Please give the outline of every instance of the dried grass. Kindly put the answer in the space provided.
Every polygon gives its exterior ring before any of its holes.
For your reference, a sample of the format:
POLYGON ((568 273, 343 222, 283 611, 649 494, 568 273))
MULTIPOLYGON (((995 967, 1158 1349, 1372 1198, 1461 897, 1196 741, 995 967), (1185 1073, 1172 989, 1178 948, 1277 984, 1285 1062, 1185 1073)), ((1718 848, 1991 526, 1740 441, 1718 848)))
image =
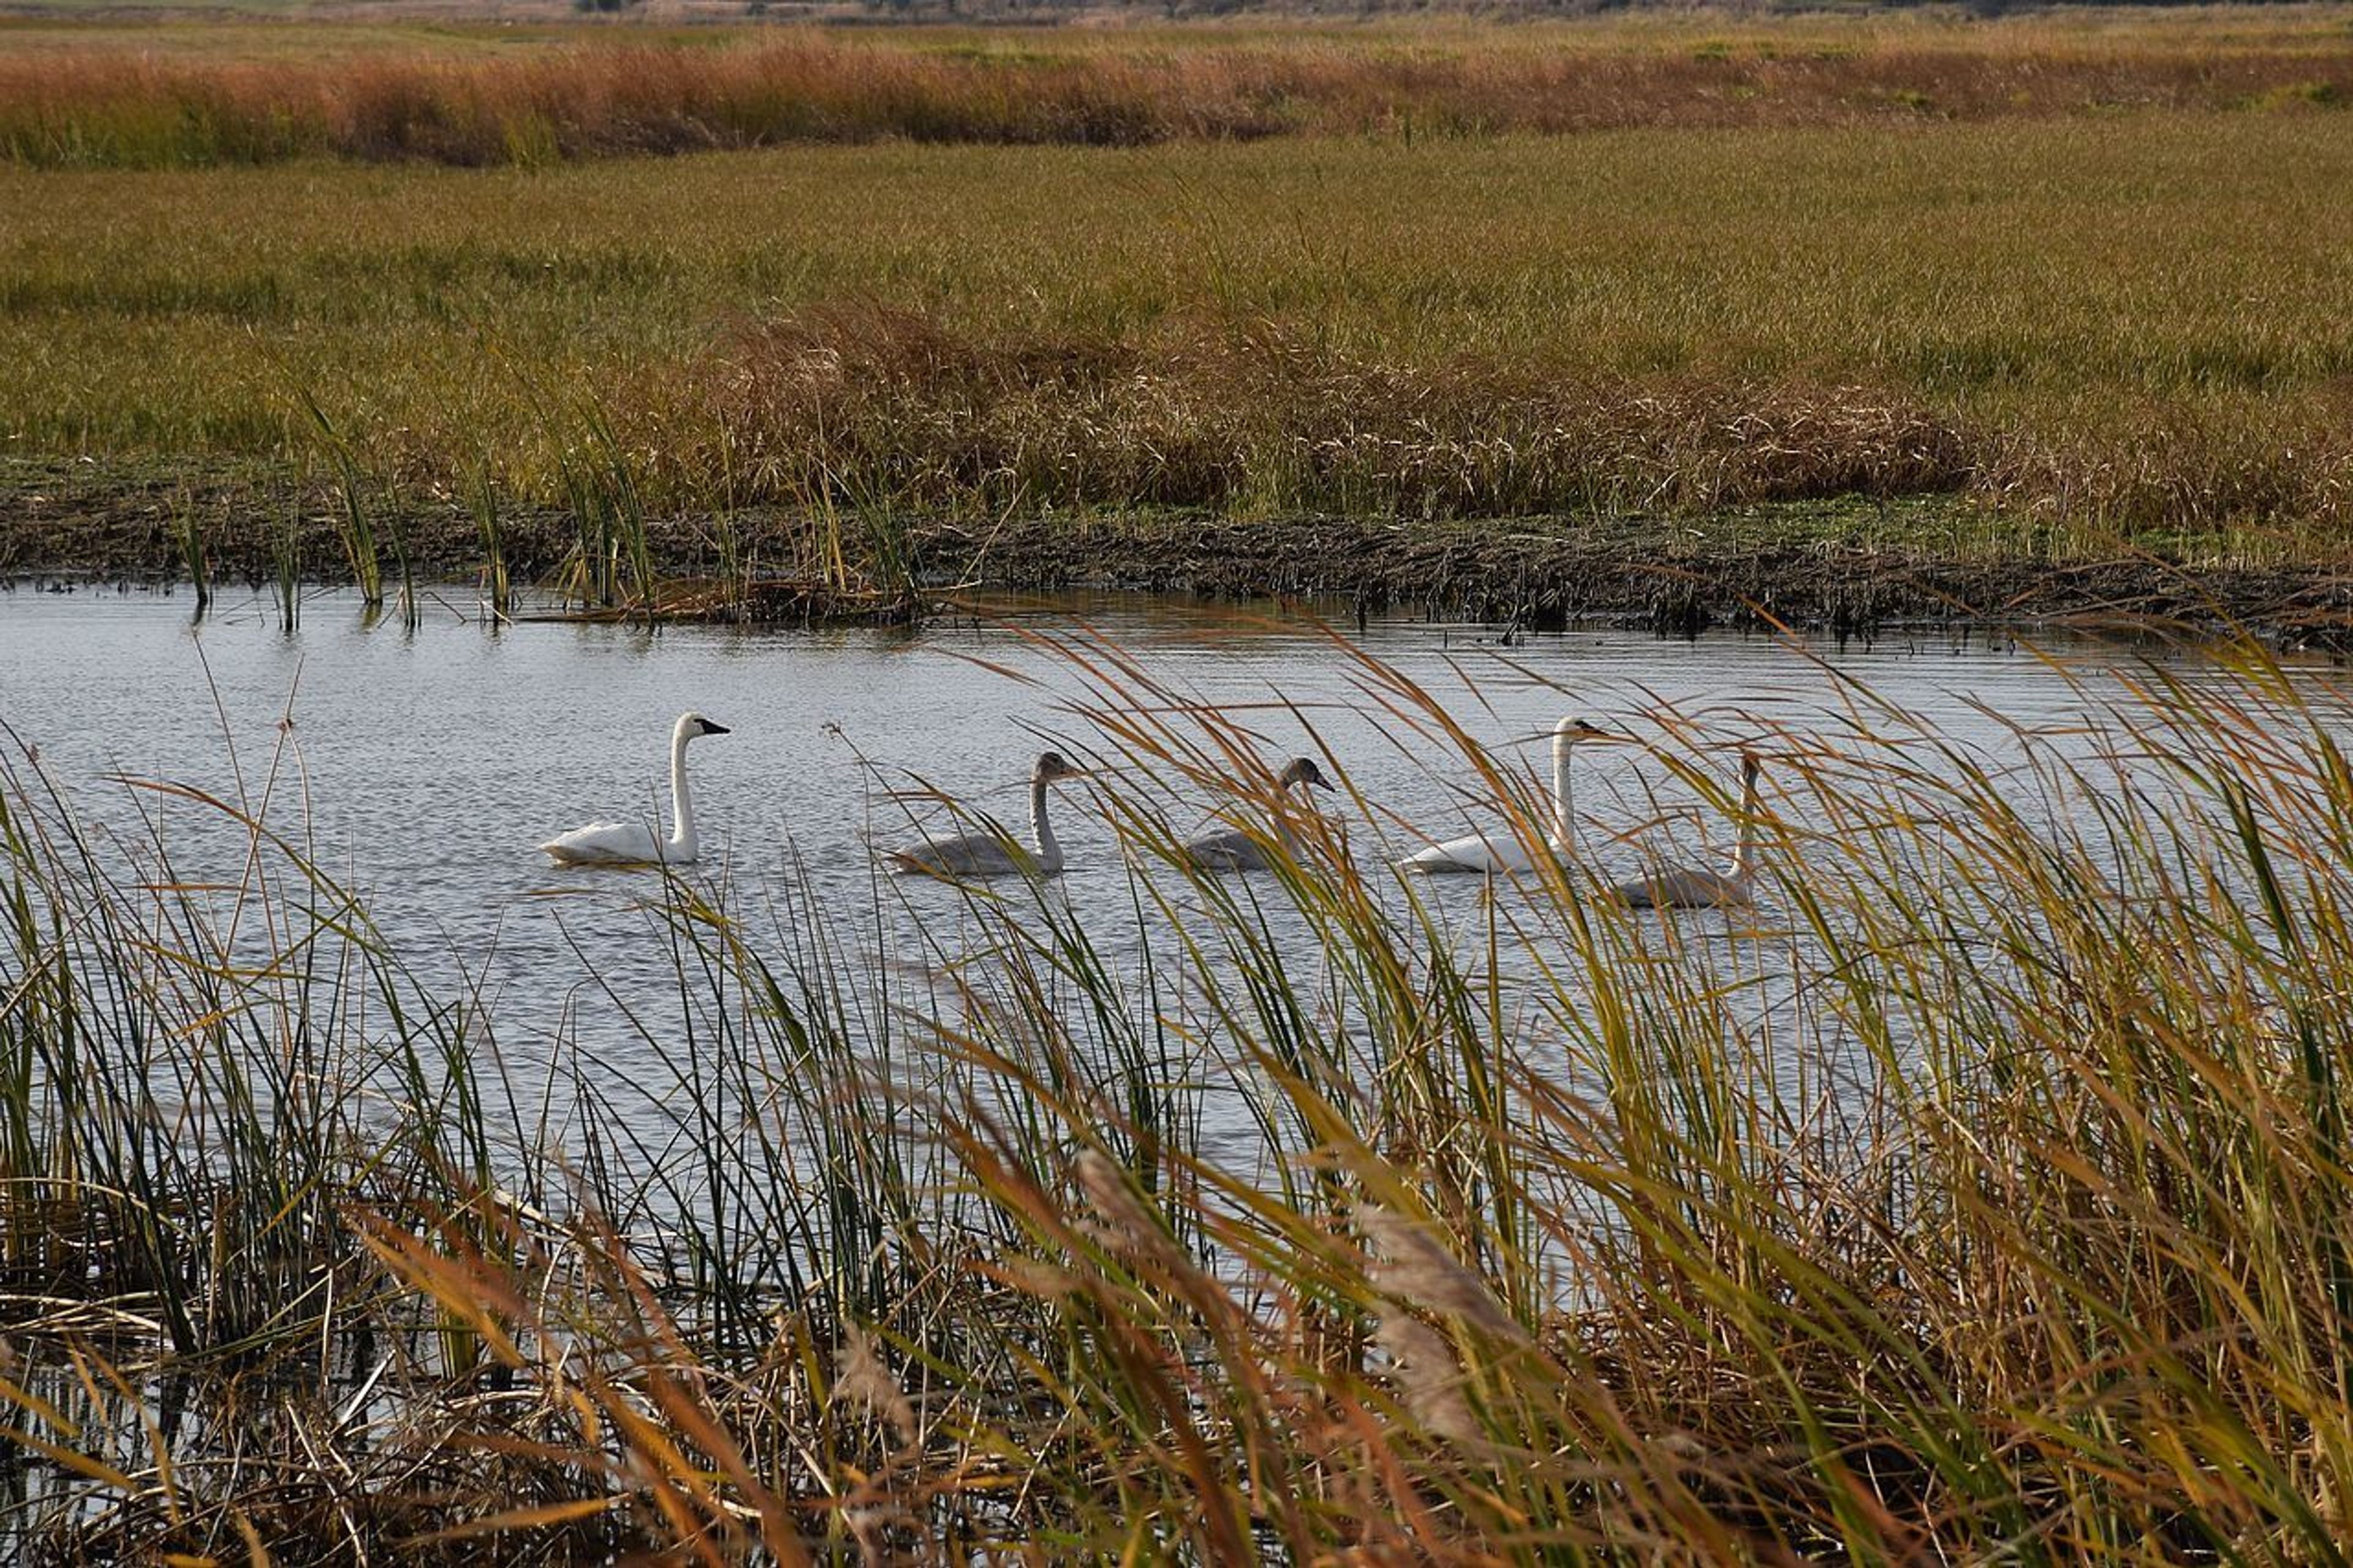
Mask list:
POLYGON ((1901 388, 1674 377, 1546 377, 1523 368, 1464 359, 1420 366, 1358 358, 1269 326, 1225 334, 1176 326, 1141 341, 976 338, 903 310, 832 307, 748 330, 674 385, 648 386, 637 400, 645 410, 689 406, 705 388, 711 435, 649 421, 638 439, 673 489, 728 460, 739 502, 787 505, 846 477, 916 508, 951 514, 1028 508, 1184 507, 1241 514, 1322 511, 1428 519, 1562 512, 1675 512, 1830 497, 1963 496, 2019 516, 2145 537, 2289 525, 2340 536, 2353 524, 2353 427, 2325 410, 2284 429, 2258 404, 2242 404, 2223 419, 2154 400, 2088 414, 2084 434, 2054 436, 1961 421, 1901 388))
POLYGON ((105 43, 0 59, 0 156, 41 166, 153 167, 327 156, 474 165, 879 139, 1105 146, 1300 134, 1461 136, 1686 127, 1723 129, 1999 119, 2136 109, 2294 110, 2353 101, 2353 57, 2323 29, 2097 34, 2024 27, 1841 29, 1800 22, 1784 26, 1560 32, 1402 31, 1358 43, 1337 32, 1272 31, 1239 42, 1145 30, 1074 43, 1050 33, 944 46, 923 33, 853 41, 807 34, 719 43, 615 44, 606 39, 537 47, 525 58, 378 50, 327 59, 216 58, 193 50, 134 56, 105 43))
MULTIPOLYGON (((1985 504, 1965 521, 2013 548, 2079 555, 2149 548, 2203 561, 2332 557, 2346 539, 2353 292, 2335 258, 2353 244, 2343 118, 2314 108, 1719 133, 1656 129, 1564 137, 1177 142, 1145 149, 879 144, 517 170, 219 168, 159 174, 0 170, 0 442, 27 458, 174 462, 207 454, 324 468, 311 397, 385 490, 468 494, 487 479, 512 509, 574 505, 585 421, 618 442, 593 464, 660 517, 777 507, 890 535, 913 516, 976 526, 1042 509, 1202 508, 1244 521, 1308 512, 1412 519, 1553 513, 1644 518, 1811 497, 1948 496, 1985 504)), ((2046 33, 1989 53, 2062 64, 2080 45, 2046 33)), ((1142 44, 1071 48, 1115 64, 1142 44)), ((1504 56, 1547 58, 1549 47, 1490 41, 1504 56)))

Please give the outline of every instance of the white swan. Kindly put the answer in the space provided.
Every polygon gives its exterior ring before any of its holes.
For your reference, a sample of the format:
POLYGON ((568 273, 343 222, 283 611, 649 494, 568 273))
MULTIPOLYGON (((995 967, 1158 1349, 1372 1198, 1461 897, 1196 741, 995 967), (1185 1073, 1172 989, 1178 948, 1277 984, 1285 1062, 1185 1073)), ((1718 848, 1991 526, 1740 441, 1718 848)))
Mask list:
MULTIPOLYGON (((1200 835, 1180 846, 1178 853, 1184 860, 1201 870, 1266 870, 1272 863, 1263 838, 1240 827, 1230 826, 1200 835)), ((1312 757, 1294 758, 1277 776, 1278 787, 1286 793, 1295 785, 1332 790, 1334 786, 1326 780, 1312 757)), ((1279 804, 1272 816, 1274 837, 1284 854, 1297 858, 1298 838, 1282 806, 1279 804)))
POLYGON ((689 864, 699 858, 699 842, 685 765, 686 744, 698 736, 730 733, 728 729, 690 710, 676 721, 671 738, 671 786, 673 800, 673 829, 668 840, 659 839, 643 824, 598 822, 577 828, 537 846, 560 865, 689 864))
POLYGON ((1009 874, 1047 877, 1058 874, 1065 865, 1062 850, 1052 831, 1047 814, 1047 792, 1054 782, 1084 775, 1057 752, 1050 750, 1039 755, 1031 776, 1030 801, 1031 846, 1019 845, 1000 828, 980 831, 886 852, 894 872, 948 878, 981 878, 1009 874))
MULTIPOLYGON (((1398 862, 1399 869, 1422 873, 1527 872, 1536 864, 1528 846, 1515 834, 1499 839, 1476 833, 1431 845, 1398 862)), ((1579 718, 1563 717, 1555 727, 1553 744, 1553 821, 1546 847, 1558 855, 1567 853, 1571 835, 1571 785, 1569 765, 1573 748, 1579 741, 1622 739, 1579 718)))
POLYGON ((1758 802, 1757 781, 1761 765, 1756 754, 1744 752, 1740 827, 1736 847, 1725 871, 1719 872, 1687 867, 1664 867, 1649 876, 1620 882, 1611 889, 1612 895, 1635 909, 1745 907, 1754 903, 1753 885, 1758 802))

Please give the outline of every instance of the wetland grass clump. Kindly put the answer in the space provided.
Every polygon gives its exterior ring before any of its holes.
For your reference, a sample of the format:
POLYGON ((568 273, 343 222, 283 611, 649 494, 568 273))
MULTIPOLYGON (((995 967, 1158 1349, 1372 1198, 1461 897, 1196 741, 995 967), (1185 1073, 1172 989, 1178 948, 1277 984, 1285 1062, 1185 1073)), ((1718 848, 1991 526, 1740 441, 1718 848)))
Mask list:
POLYGON ((744 547, 743 531, 733 510, 715 513, 699 529, 674 516, 659 523, 649 512, 640 448, 627 447, 603 411, 589 411, 558 459, 563 508, 573 524, 575 542, 554 578, 568 618, 709 621, 778 625, 910 625, 927 609, 911 531, 887 498, 837 508, 830 486, 792 511, 798 521, 765 531, 780 542, 786 556, 776 570, 765 567, 744 547), (658 532, 670 552, 707 557, 717 571, 666 571, 658 561, 658 532))
POLYGON ((300 513, 290 504, 270 533, 269 544, 272 580, 272 599, 278 609, 281 632, 290 635, 298 628, 303 578, 300 513))
MULTIPOLYGON (((885 144, 458 174, 430 168, 0 173, 10 263, 0 299, 0 418, 22 453, 122 483, 161 464, 295 463, 281 408, 290 353, 320 385, 353 388, 333 431, 403 498, 463 494, 473 464, 490 462, 516 520, 563 509, 581 520, 574 603, 619 614, 638 539, 693 533, 870 513, 926 539, 926 567, 963 574, 934 542, 1047 519, 1077 538, 1104 513, 1209 523, 1295 567, 1282 529, 1331 518, 1375 521, 1434 548, 1430 522, 1534 517, 1618 534, 1661 563, 1724 548, 1727 507, 1920 500, 1930 527, 1846 531, 1858 554, 2006 550, 2031 563, 2153 553, 2187 564, 2335 563, 2353 533, 2353 453, 2346 402, 2353 303, 2336 258, 2353 247, 2353 150, 2334 110, 2263 115, 2158 110, 2084 120, 1462 139, 1174 143, 1103 157, 1068 148, 885 144), (586 410, 549 389, 597 388, 586 410)), ((735 571, 655 552, 654 570, 737 584, 735 571)), ((793 544, 758 552, 793 574, 793 544)))
POLYGON ((487 463, 478 459, 469 471, 465 492, 466 503, 474 519, 482 549, 482 563, 479 577, 479 595, 494 622, 509 619, 515 606, 515 596, 507 564, 505 537, 499 500, 487 463))
POLYGON ((575 531, 574 544, 557 574, 558 595, 587 611, 619 610, 649 614, 659 588, 647 547, 648 519, 633 466, 600 410, 582 410, 572 439, 565 443, 556 460, 562 498, 575 531), (631 598, 624 603, 624 582, 630 584, 631 598))
POLYGON ((183 490, 174 510, 173 532, 182 565, 195 598, 195 616, 201 621, 210 605, 212 572, 207 551, 207 536, 193 499, 183 490))
MULTIPOLYGON (((1059 644, 1085 685, 1065 746, 1123 763, 1094 797, 1136 860, 1118 913, 1030 889, 875 887, 875 915, 934 962, 894 963, 796 879, 755 912, 679 876, 649 883, 641 932, 675 972, 635 994, 584 949, 584 983, 670 1081, 626 1108, 576 1034, 530 1049, 552 1075, 533 1085, 479 997, 432 997, 257 798, 154 791, 140 837, 107 839, 26 761, 1 773, 0 1065, 11 1433, 26 1475, 0 1526, 36 1555, 268 1552, 313 1562, 387 1544, 593 1555, 680 1550, 797 1560, 1036 1550, 1294 1561, 1342 1552, 1468 1562, 1538 1552, 1777 1558, 2336 1559, 2353 1465, 2352 1207, 2339 1069, 2353 1038, 2353 800, 2341 699, 2247 652, 2215 679, 2166 672, 2084 692, 2113 720, 2069 736, 2021 729, 1983 752, 1864 690, 1805 731, 1749 723, 1768 761, 1758 910, 1662 921, 1602 902, 1582 861, 1454 898, 1381 870, 1394 823, 1347 784, 1332 814, 1296 813, 1263 878, 1187 873, 1172 846, 1207 789, 1245 821, 1282 807, 1250 716, 1203 710, 1127 650, 1080 637, 1059 644)), ((1542 839, 1547 819, 1515 768, 1473 745, 1434 695, 1366 658, 1357 683, 1391 733, 1515 830, 1542 839)), ((1722 813, 1735 803, 1699 715, 1641 714, 1661 762, 1722 813)))
POLYGON ((372 499, 364 469, 349 441, 342 435, 316 397, 304 388, 300 396, 325 447, 330 459, 336 508, 336 533, 364 606, 372 612, 380 610, 385 601, 383 569, 372 499))
POLYGON ((847 490, 866 517, 896 509, 979 521, 1014 510, 1196 509, 1242 516, 1317 513, 1412 519, 1684 511, 1829 496, 1893 496, 1961 491, 1973 477, 1968 436, 1904 393, 1887 388, 1543 374, 1476 359, 1415 366, 1336 350, 1265 322, 1229 332, 1176 329, 1138 342, 1085 337, 988 339, 908 311, 832 308, 749 329, 686 378, 714 388, 706 435, 691 422, 648 437, 670 473, 707 471, 724 452, 735 497, 775 504, 811 494, 826 534, 836 533, 833 496, 847 490))
POLYGON ((563 161, 795 144, 896 141, 1103 147, 1314 135, 1423 141, 1671 127, 1718 129, 2061 117, 2134 108, 2271 113, 2328 112, 2353 95, 2353 61, 2321 12, 2089 28, 2021 18, 1981 21, 1967 29, 1905 18, 1588 18, 1581 26, 1498 27, 1469 22, 1343 28, 1292 24, 1252 33, 1142 27, 965 34, 873 29, 855 39, 801 32, 649 39, 646 29, 554 29, 531 41, 392 34, 359 55, 314 53, 304 39, 250 58, 169 38, 133 56, 102 28, 0 63, 0 159, 39 168, 171 168, 321 158, 539 168, 563 161))
POLYGON ((324 881, 263 819, 291 763, 281 737, 250 800, 222 802, 171 786, 140 786, 147 832, 106 840, 104 856, 38 767, 20 760, 0 782, 0 844, 5 844, 8 1005, 0 1035, 9 1091, 0 1098, 0 1180, 10 1194, 0 1268, 11 1283, 20 1331, 56 1314, 78 1336, 160 1338, 177 1365, 233 1367, 268 1363, 338 1329, 364 1294, 363 1256, 338 1206, 364 1194, 401 1205, 442 1189, 447 1175, 479 1183, 484 1144, 470 1076, 450 1070, 473 1049, 473 1014, 422 1003, 353 900, 324 881), (224 884, 179 868, 159 823, 193 801, 212 827, 245 841, 244 875, 224 884), (381 1055, 337 1019, 365 996, 404 1020, 381 1055))

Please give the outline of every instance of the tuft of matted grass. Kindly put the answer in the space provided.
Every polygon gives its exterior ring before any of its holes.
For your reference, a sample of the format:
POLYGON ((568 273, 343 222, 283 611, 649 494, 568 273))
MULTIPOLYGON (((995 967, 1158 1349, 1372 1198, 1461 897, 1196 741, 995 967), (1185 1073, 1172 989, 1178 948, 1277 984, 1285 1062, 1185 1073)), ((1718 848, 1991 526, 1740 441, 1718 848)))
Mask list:
MULTIPOLYGON (((233 805, 157 797, 141 842, 94 837, 26 759, 0 774, 0 1152, 10 1442, 33 1468, 1 1528, 46 1556, 441 1554, 768 1553, 777 1561, 1018 1550, 1296 1560, 1346 1552, 1465 1561, 1572 1551, 1717 1561, 2167 1557, 2339 1562, 2353 1445, 2353 1208, 2341 1065, 2353 1027, 2353 790, 2341 698, 2249 652, 2084 690, 2102 723, 1970 750, 1862 688, 1802 732, 1745 718, 1737 740, 1767 756, 1757 910, 1658 920, 1603 902, 1582 858, 1482 891, 1400 886, 1383 864, 1406 826, 1347 788, 1327 815, 1280 799, 1250 716, 1202 710, 1116 645, 1060 642, 1089 689, 1064 743, 1120 765, 1092 795, 1136 860, 1126 900, 1092 904, 1026 889, 872 890, 928 966, 887 961, 788 880, 766 912, 685 877, 649 886, 646 931, 677 976, 629 1025, 676 1074, 665 1125, 625 1121, 524 1021, 543 1090, 480 999, 421 996, 357 908, 269 825, 290 738, 233 805), (1187 871, 1171 835, 1206 799, 1264 836, 1276 868, 1249 883, 1187 871)), ((1542 840, 1546 808, 1425 689, 1366 658, 1363 700, 1497 830, 1542 840)), ((1641 714, 1651 763, 1732 816, 1720 710, 1641 714)))
POLYGON ((643 504, 664 511, 829 505, 953 516, 1180 504, 1250 518, 1317 510, 1412 518, 1595 510, 1637 515, 1792 496, 1947 493, 1972 499, 2072 548, 2334 556, 2353 490, 2353 120, 2331 113, 2188 113, 1836 130, 1630 131, 1567 137, 1317 139, 1124 149, 871 145, 491 171, 301 165, 131 174, 0 170, 0 441, 23 456, 247 455, 329 471, 310 401, 384 486, 459 496, 484 474, 522 504, 562 503, 584 458, 619 462, 643 504))

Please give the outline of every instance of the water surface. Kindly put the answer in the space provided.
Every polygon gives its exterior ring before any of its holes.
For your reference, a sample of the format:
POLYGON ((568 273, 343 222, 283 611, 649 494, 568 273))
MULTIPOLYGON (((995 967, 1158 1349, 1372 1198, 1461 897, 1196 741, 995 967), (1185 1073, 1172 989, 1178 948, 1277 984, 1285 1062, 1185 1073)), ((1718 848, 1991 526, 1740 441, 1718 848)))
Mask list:
MULTIPOLYGON (((55 595, 18 590, 0 602, 0 713, 85 818, 131 830, 141 800, 165 820, 183 865, 236 847, 190 807, 124 792, 113 778, 167 780, 258 806, 283 831, 307 837, 323 868, 364 895, 383 929, 431 981, 478 987, 515 1054, 570 1030, 620 1099, 678 1094, 674 1046, 628 1027, 603 987, 659 1016, 671 960, 633 901, 649 888, 645 873, 553 868, 533 844, 591 818, 667 819, 667 734, 678 712, 691 707, 733 728, 691 752, 707 860, 695 873, 779 942, 814 909, 840 946, 934 970, 967 919, 953 890, 878 879, 873 847, 916 837, 902 792, 919 779, 1018 824, 1029 763, 1047 742, 1114 768, 1054 803, 1070 868, 1052 896, 1131 959, 1140 943, 1131 872, 1096 792, 1143 789, 1084 709, 1107 700, 1090 671, 1038 636, 1085 626, 1113 639, 1167 696, 1242 715, 1271 761, 1315 751, 1338 762, 1373 808, 1347 824, 1361 858, 1413 848, 1412 826, 1443 837, 1493 820, 1462 804, 1460 763, 1385 709, 1363 662, 1317 624, 1148 599, 1075 597, 911 634, 525 624, 493 630, 451 609, 412 630, 366 620, 346 595, 314 597, 290 634, 264 599, 223 604, 192 625, 187 599, 100 590, 55 595)), ((1886 702, 1926 715, 1943 741, 1995 771, 2012 764, 2029 734, 2100 745, 2104 702, 2155 664, 2193 681, 2236 679, 2177 650, 2090 640, 2032 647, 2006 637, 1836 645, 1720 635, 1686 642, 1609 631, 1499 641, 1483 628, 1395 622, 1366 627, 1356 645, 1433 694, 1471 735, 1541 773, 1549 727, 1567 710, 1645 741, 1682 731, 1678 752, 1729 779, 1739 745, 1850 735, 1886 702)), ((1729 846, 1723 820, 1639 746, 1580 756, 1580 834, 1597 865, 1630 873, 1650 852, 1711 861, 1729 846)), ((1757 921, 1712 912, 1681 917, 1702 940, 1736 944, 1757 921)), ((1480 879, 1449 879, 1430 897, 1476 929, 1480 879)), ((1217 804, 1204 795, 1170 808, 1181 831, 1217 804)), ((2316 663, 2297 676, 2334 689, 2339 673, 2316 663)))

